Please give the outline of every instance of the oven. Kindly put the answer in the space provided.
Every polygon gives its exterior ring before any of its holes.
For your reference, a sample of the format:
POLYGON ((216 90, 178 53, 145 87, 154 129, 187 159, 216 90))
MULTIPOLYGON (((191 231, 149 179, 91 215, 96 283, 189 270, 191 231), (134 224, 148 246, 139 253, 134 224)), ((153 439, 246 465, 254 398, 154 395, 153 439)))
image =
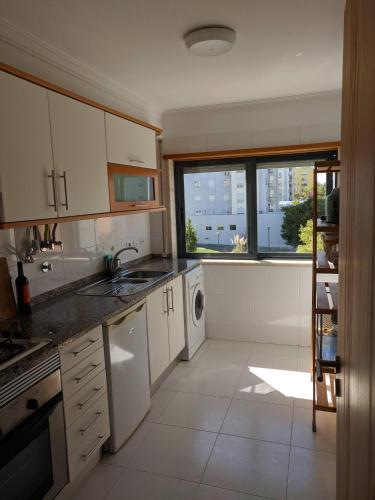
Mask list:
POLYGON ((0 498, 10 500, 45 500, 54 498, 67 482, 67 464, 64 420, 62 402, 60 369, 49 374, 39 381, 19 394, 0 409, 0 498))

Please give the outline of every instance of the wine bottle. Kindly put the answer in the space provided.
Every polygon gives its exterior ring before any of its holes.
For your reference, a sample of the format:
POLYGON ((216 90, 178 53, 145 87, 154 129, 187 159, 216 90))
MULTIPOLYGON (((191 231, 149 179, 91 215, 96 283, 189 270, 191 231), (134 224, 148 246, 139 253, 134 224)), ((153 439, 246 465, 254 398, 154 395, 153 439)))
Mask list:
POLYGON ((23 271, 23 263, 19 261, 17 264, 18 271, 18 275, 15 281, 17 298, 18 306, 18 312, 21 314, 31 314, 31 299, 29 287, 29 282, 23 271))

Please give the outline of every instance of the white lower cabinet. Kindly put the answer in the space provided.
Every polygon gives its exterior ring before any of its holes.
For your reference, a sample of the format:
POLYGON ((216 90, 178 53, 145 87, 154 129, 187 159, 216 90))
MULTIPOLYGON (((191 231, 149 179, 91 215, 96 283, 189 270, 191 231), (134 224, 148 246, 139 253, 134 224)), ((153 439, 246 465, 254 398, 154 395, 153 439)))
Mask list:
POLYGON ((92 455, 99 450, 110 435, 107 386, 104 357, 102 333, 100 326, 82 336, 60 349, 60 361, 61 365, 63 400, 65 419, 69 476, 70 482, 78 475, 92 455))
POLYGON ((182 277, 179 276, 166 285, 156 290, 147 296, 146 300, 147 306, 147 321, 149 353, 150 375, 151 384, 153 384, 169 365, 177 356, 185 346, 184 319, 182 277))
POLYGON ((168 324, 170 361, 173 361, 185 346, 184 312, 184 311, 182 277, 181 275, 166 285, 168 296, 169 307, 168 324))

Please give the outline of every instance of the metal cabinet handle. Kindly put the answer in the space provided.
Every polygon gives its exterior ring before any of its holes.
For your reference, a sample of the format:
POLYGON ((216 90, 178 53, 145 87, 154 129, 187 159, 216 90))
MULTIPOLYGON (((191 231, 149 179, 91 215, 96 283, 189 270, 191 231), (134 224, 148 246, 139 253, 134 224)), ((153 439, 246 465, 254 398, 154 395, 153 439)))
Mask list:
POLYGON ((139 163, 144 164, 144 161, 140 160, 132 159, 128 157, 128 160, 132 163, 139 163))
POLYGON ((67 187, 66 170, 65 172, 64 170, 62 175, 59 175, 59 178, 64 180, 64 189, 65 199, 65 203, 61 203, 61 205, 65 207, 68 212, 69 207, 68 206, 68 202, 67 187))
POLYGON ((83 435, 98 421, 103 412, 99 411, 97 413, 96 411, 94 418, 89 422, 85 428, 80 429, 80 432, 81 436, 85 436, 83 435))
POLYGON ((167 288, 167 292, 169 292, 170 290, 172 299, 171 302, 171 307, 168 309, 172 310, 173 313, 174 311, 174 295, 173 288, 172 286, 169 288, 167 288))
POLYGON ((83 375, 74 377, 74 380, 78 383, 79 383, 97 368, 102 364, 100 363, 96 364, 92 364, 89 366, 91 366, 90 370, 89 370, 85 373, 83 375))
POLYGON ((57 210, 56 192, 55 179, 55 172, 53 168, 51 171, 51 174, 48 174, 47 177, 48 178, 52 180, 53 198, 53 204, 49 204, 49 207, 53 207, 56 212, 57 210))
POLYGON ((77 404, 77 406, 80 410, 104 387, 102 386, 98 388, 94 388, 91 395, 86 398, 83 402, 77 404))
POLYGON ((82 353, 83 352, 90 347, 90 346, 99 341, 99 338, 95 339, 92 339, 88 340, 88 345, 87 345, 80 349, 75 351, 71 351, 71 352, 75 357, 82 353))
MULTIPOLYGON (((169 314, 169 306, 168 293, 168 289, 167 289, 163 291, 164 296, 165 294, 166 300, 166 309, 164 309, 164 313, 167 314, 169 314)), ((164 301, 163 299, 163 303, 164 305, 164 301)))
POLYGON ((99 435, 97 438, 93 447, 87 454, 82 454, 81 457, 82 461, 86 462, 95 451, 96 451, 98 443, 104 438, 104 435, 99 435))

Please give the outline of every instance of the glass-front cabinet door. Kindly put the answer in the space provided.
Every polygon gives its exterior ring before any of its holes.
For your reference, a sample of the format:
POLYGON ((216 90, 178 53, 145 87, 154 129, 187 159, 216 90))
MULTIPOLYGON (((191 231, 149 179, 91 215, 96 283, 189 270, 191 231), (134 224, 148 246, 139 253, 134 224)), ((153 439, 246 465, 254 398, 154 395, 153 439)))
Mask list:
POLYGON ((108 172, 111 212, 131 210, 139 210, 143 208, 157 208, 160 206, 159 199, 159 171, 154 169, 116 165, 112 164, 108 164, 108 172))

